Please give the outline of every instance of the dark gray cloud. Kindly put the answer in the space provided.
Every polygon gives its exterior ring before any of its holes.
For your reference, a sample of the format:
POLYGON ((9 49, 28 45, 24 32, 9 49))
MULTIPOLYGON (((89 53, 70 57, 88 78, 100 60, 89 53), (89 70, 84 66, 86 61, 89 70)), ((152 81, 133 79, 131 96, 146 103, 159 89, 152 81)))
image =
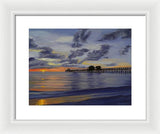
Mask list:
POLYGON ((29 60, 29 68, 31 69, 36 68, 40 68, 49 67, 48 63, 47 65, 48 62, 35 59, 34 57, 30 57, 29 60))
POLYGON ((114 63, 109 63, 111 64, 106 64, 106 66, 116 66, 118 64, 114 63))
POLYGON ((65 62, 69 63, 74 62, 79 60, 75 59, 63 59, 65 60, 61 60, 60 63, 65 63, 65 62))
POLYGON ((93 51, 88 53, 87 61, 88 60, 98 60, 102 57, 107 55, 109 51, 110 47, 110 45, 101 45, 101 46, 100 50, 93 50, 93 51))
POLYGON ((64 67, 79 67, 79 64, 70 64, 66 63, 66 64, 61 65, 64 67))
POLYGON ((67 59, 65 60, 61 60, 60 63, 66 63, 73 64, 77 64, 78 62, 78 60, 76 59, 67 59))
POLYGON ((75 51, 71 51, 71 54, 67 57, 70 59, 75 58, 75 57, 84 55, 84 53, 89 51, 89 50, 85 48, 83 49, 79 49, 75 51))
POLYGON ((39 55, 39 58, 49 58, 62 59, 66 57, 64 55, 56 54, 58 53, 55 54, 51 52, 53 51, 52 48, 48 47, 39 47, 39 49, 43 49, 42 50, 39 55))
POLYGON ((59 63, 62 63, 62 66, 65 67, 78 67, 79 64, 77 59, 66 59, 68 60, 63 60, 59 63))
POLYGON ((76 67, 81 64, 78 62, 78 59, 74 59, 75 57, 82 56, 87 52, 90 51, 88 49, 84 48, 82 49, 78 49, 74 51, 71 51, 71 52, 67 59, 62 60, 61 59, 60 64, 61 62, 64 67, 71 67, 72 66, 76 67))
POLYGON ((78 60, 76 59, 71 59, 73 60, 69 60, 69 64, 77 64, 78 62, 78 60))
POLYGON ((49 47, 40 47, 36 44, 34 39, 33 38, 29 38, 29 48, 32 49, 32 48, 41 50, 43 50, 39 52, 39 58, 55 58, 58 59, 56 58, 62 59, 66 57, 63 55, 58 54, 56 53, 57 54, 52 53, 53 49, 49 47))
POLYGON ((81 42, 86 42, 86 41, 91 34, 91 31, 89 31, 86 29, 82 29, 80 32, 80 38, 81 42))
POLYGON ((78 63, 78 59, 74 59, 75 57, 82 56, 87 52, 90 51, 88 49, 84 48, 82 49, 78 49, 74 51, 71 51, 70 56, 69 54, 68 59, 64 60, 61 60, 60 63, 62 63, 64 67, 76 66, 81 63, 78 63))
MULTIPOLYGON (((66 56, 56 53, 52 53, 53 49, 49 47, 39 47, 35 42, 33 38, 29 38, 29 47, 30 49, 34 49, 41 50, 39 53, 39 58, 49 58, 60 59, 64 59, 65 57, 66 56)), ((34 57, 30 57, 29 60, 29 67, 30 69, 35 68, 47 68, 51 67, 50 64, 49 66, 47 61, 45 61, 39 60, 34 57)))
POLYGON ((39 46, 34 42, 36 41, 32 38, 29 38, 29 48, 37 48, 39 46))
POLYGON ((102 35, 104 36, 100 39, 98 41, 112 40, 114 40, 118 38, 124 39, 125 38, 131 38, 131 29, 120 29, 116 31, 109 34, 102 35))
POLYGON ((128 45, 126 46, 120 50, 120 55, 126 55, 129 51, 131 47, 131 46, 128 45))
POLYGON ((85 43, 91 34, 91 31, 90 31, 86 29, 82 29, 80 30, 74 34, 72 47, 81 47, 83 43, 85 43))
POLYGON ((34 61, 36 59, 34 57, 30 57, 29 60, 29 62, 34 61))
POLYGON ((82 44, 78 42, 74 42, 72 45, 73 48, 80 47, 82 46, 82 44))

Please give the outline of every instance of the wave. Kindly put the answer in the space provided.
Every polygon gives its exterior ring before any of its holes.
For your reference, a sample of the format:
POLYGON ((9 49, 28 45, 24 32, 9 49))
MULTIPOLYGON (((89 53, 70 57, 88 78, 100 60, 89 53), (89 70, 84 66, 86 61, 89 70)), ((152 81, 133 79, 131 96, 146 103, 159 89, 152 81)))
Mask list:
POLYGON ((40 92, 38 91, 30 91, 29 99, 37 99, 52 98, 68 96, 82 95, 95 94, 105 94, 120 95, 130 95, 131 93, 131 86, 123 86, 121 87, 110 87, 104 88, 88 89, 80 90, 64 91, 58 91, 60 92, 56 91, 57 92, 49 91, 45 92, 45 91, 40 92))
POLYGON ((94 98, 83 101, 75 102, 68 102, 57 104, 49 104, 52 105, 131 105, 131 95, 116 95, 118 96, 104 97, 94 98))

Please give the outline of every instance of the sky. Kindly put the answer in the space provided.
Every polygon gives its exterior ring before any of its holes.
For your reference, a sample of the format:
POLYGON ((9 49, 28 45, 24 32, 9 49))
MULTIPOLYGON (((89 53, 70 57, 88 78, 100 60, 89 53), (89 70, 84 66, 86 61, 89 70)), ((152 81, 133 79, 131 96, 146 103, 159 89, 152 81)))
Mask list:
POLYGON ((127 66, 131 66, 131 29, 29 29, 29 68, 31 69, 42 68, 71 67, 86 68, 91 65, 96 66, 100 66, 104 68, 106 67, 127 66))

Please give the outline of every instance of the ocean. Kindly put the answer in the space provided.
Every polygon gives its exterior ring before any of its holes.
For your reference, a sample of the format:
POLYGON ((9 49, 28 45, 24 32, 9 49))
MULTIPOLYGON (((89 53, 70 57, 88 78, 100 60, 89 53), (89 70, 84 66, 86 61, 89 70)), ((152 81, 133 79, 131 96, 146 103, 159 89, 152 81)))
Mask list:
POLYGON ((72 72, 29 72, 29 105, 131 105, 131 73, 104 73, 72 72))

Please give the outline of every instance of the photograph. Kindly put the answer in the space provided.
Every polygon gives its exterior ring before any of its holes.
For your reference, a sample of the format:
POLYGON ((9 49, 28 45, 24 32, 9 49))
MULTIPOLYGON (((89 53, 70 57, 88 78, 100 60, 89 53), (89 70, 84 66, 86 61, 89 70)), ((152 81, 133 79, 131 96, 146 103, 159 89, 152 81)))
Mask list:
POLYGON ((29 105, 41 105, 43 106, 48 105, 52 106, 59 105, 70 105, 74 106, 81 105, 112 105, 116 106, 123 105, 132 105, 132 84, 131 80, 132 74, 131 68, 132 64, 131 56, 132 44, 131 46, 132 38, 132 28, 115 28, 99 28, 101 29, 94 28, 56 28, 30 28, 28 40, 29 40, 29 58, 28 56, 29 64, 29 87, 28 91, 29 95, 29 105))

